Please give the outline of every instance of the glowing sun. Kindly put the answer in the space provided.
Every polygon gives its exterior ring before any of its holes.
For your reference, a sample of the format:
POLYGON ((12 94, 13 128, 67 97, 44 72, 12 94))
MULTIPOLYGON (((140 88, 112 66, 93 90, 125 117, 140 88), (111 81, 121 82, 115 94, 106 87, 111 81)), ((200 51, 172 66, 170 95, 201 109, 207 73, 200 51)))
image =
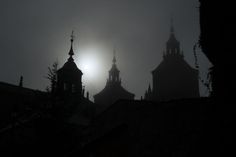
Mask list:
POLYGON ((100 71, 102 70, 101 67, 101 62, 102 62, 96 50, 90 49, 91 50, 86 50, 81 53, 78 57, 77 61, 78 65, 78 67, 83 73, 83 75, 84 79, 92 81, 97 79, 98 76, 100 71))

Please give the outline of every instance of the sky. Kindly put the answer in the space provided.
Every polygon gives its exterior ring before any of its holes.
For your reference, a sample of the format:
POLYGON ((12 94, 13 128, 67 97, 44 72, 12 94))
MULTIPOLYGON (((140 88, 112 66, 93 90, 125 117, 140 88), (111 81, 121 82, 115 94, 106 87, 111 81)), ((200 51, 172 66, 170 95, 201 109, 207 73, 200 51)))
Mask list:
MULTIPOLYGON (((47 67, 51 66, 57 60, 60 68, 67 61, 70 44, 70 35, 73 29, 75 37, 74 46, 74 58, 78 68, 82 70, 83 74, 82 80, 86 90, 90 92, 90 98, 104 88, 112 64, 113 52, 115 46, 116 52, 117 64, 122 82, 122 86, 136 95, 135 99, 139 99, 144 93, 150 83, 152 86, 152 78, 151 71, 155 69, 162 60, 162 56, 166 41, 168 40, 170 31, 170 20, 173 16, 173 20, 176 37, 180 42, 187 62, 194 67, 194 61, 193 46, 198 42, 200 33, 199 22, 199 4, 198 0, 39 0, 0 0, 0 17, 1 21, 0 28, 0 81, 14 84, 18 84, 21 74, 24 78, 24 87, 40 90, 45 90, 50 83, 45 77, 47 74, 47 67)), ((197 53, 200 69, 200 77, 205 80, 208 69, 211 65, 199 47, 197 53)), ((200 84, 200 92, 202 96, 207 96, 207 90, 200 84)))

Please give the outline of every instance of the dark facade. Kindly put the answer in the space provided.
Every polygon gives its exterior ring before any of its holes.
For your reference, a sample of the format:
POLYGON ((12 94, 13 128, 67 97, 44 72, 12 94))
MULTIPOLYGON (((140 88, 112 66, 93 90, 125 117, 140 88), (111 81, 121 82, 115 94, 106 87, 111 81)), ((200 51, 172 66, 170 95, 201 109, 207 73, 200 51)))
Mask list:
POLYGON ((118 69, 116 63, 116 59, 115 55, 113 59, 113 63, 112 67, 109 72, 109 77, 106 84, 105 88, 100 92, 98 94, 94 95, 94 99, 95 103, 100 104, 109 105, 120 99, 126 99, 133 100, 135 95, 131 93, 124 89, 121 85, 121 80, 119 76, 120 71, 118 69))
POLYGON ((72 34, 71 43, 71 47, 69 53, 68 53, 70 57, 69 57, 67 61, 63 66, 62 68, 57 71, 57 92, 59 95, 72 94, 72 93, 76 95, 81 96, 82 94, 82 85, 81 78, 83 73, 82 73, 80 69, 78 69, 77 65, 76 65, 72 56, 74 55, 73 48, 73 36, 72 34))
POLYGON ((145 95, 145 99, 163 101, 174 99, 191 98, 199 97, 198 70, 195 69, 190 66, 184 59, 183 51, 180 49, 180 45, 179 41, 175 37, 173 25, 172 25, 169 39, 166 44, 166 49, 163 54, 163 60, 157 68, 152 71, 153 81, 153 88, 151 91, 150 85, 148 91, 146 91, 145 95))
MULTIPOLYGON (((219 142, 216 145, 212 140, 208 140, 209 132, 205 130, 209 123, 209 117, 213 116, 212 113, 205 112, 212 103, 209 98, 198 98, 196 99, 189 99, 184 101, 180 100, 165 102, 137 101, 131 101, 125 100, 114 103, 110 108, 106 110, 94 120, 92 125, 87 128, 88 135, 85 141, 83 141, 81 147, 73 152, 70 157, 74 157, 79 156, 88 157, 92 156, 97 157, 118 157, 122 156, 127 157, 152 157, 156 156, 169 157, 177 156, 186 157, 192 156, 196 157, 201 155, 205 156, 205 152, 209 157, 212 152, 208 150, 209 147, 214 148, 219 142)), ((211 125, 217 126, 217 120, 213 118, 211 125)))
POLYGON ((34 107, 40 103, 45 97, 45 95, 43 92, 23 87, 19 85, 19 86, 2 82, 0 82, 0 130, 0 134, 3 126, 4 127, 5 127, 14 120, 19 115, 23 114, 27 112, 27 108, 34 107))
POLYGON ((212 83, 212 88, 213 90, 212 95, 218 99, 222 99, 223 101, 231 99, 234 99, 235 92, 236 86, 235 81, 235 77, 232 73, 235 69, 236 65, 235 58, 235 48, 236 24, 234 19, 236 18, 235 8, 234 1, 228 1, 230 0, 222 1, 213 1, 215 2, 209 1, 199 0, 200 4, 200 27, 201 31, 200 38, 200 45, 204 54, 205 54, 213 65, 211 69, 212 83))

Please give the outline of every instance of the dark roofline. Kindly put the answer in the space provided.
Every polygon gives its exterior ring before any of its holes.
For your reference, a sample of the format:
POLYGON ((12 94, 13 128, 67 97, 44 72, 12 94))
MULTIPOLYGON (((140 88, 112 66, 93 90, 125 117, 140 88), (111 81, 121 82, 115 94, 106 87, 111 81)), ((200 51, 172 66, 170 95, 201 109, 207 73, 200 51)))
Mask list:
POLYGON ((1 82, 0 80, 0 89, 1 91, 1 87, 9 87, 13 89, 13 88, 16 89, 16 88, 19 89, 32 92, 39 92, 46 93, 44 91, 36 90, 38 89, 33 89, 25 87, 21 87, 17 85, 12 84, 4 82, 1 82))
MULTIPOLYGON (((98 93, 93 96, 94 97, 96 97, 104 93, 106 93, 106 89, 110 87, 107 86, 110 86, 106 84, 104 88, 98 93)), ((123 87, 120 85, 120 87, 122 90, 128 94, 132 95, 134 98, 135 96, 136 95, 128 91, 123 87)))
MULTIPOLYGON (((199 70, 193 67, 184 59, 183 60, 183 61, 186 65, 187 63, 188 68, 192 69, 193 70, 197 73, 199 72, 199 70)), ((151 71, 152 74, 157 71, 158 71, 159 66, 162 64, 163 64, 164 60, 164 58, 160 63, 155 69, 151 71)))

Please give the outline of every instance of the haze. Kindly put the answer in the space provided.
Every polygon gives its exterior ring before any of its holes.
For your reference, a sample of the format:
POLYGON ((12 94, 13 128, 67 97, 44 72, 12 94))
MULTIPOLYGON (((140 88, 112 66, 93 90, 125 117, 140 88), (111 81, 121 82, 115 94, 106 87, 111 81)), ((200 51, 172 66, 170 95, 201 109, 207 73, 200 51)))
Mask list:
MULTIPOLYGON (((161 61, 165 43, 169 37, 170 21, 171 16, 173 17, 176 37, 180 42, 186 59, 190 65, 194 66, 193 46, 198 42, 200 33, 199 26, 199 4, 197 0, 39 0, 1 0, 0 11, 1 9, 0 42, 0 72, 0 81, 18 84, 21 74, 24 78, 24 86, 30 88, 44 90, 49 85, 49 81, 43 77, 47 75, 47 67, 52 65, 57 59, 60 67, 67 61, 70 44, 70 34, 73 29, 75 33, 74 49, 75 53, 74 57, 78 66, 83 72, 83 83, 91 96, 102 90, 105 85, 108 75, 108 71, 111 67, 114 45, 116 48, 117 64, 121 73, 122 85, 136 95, 136 99, 140 99, 147 88, 149 83, 152 83, 151 72, 161 61)), ((204 80, 210 64, 199 48, 197 52, 200 68, 200 75, 204 80)), ((201 95, 206 96, 208 91, 200 84, 201 88, 201 95)))

